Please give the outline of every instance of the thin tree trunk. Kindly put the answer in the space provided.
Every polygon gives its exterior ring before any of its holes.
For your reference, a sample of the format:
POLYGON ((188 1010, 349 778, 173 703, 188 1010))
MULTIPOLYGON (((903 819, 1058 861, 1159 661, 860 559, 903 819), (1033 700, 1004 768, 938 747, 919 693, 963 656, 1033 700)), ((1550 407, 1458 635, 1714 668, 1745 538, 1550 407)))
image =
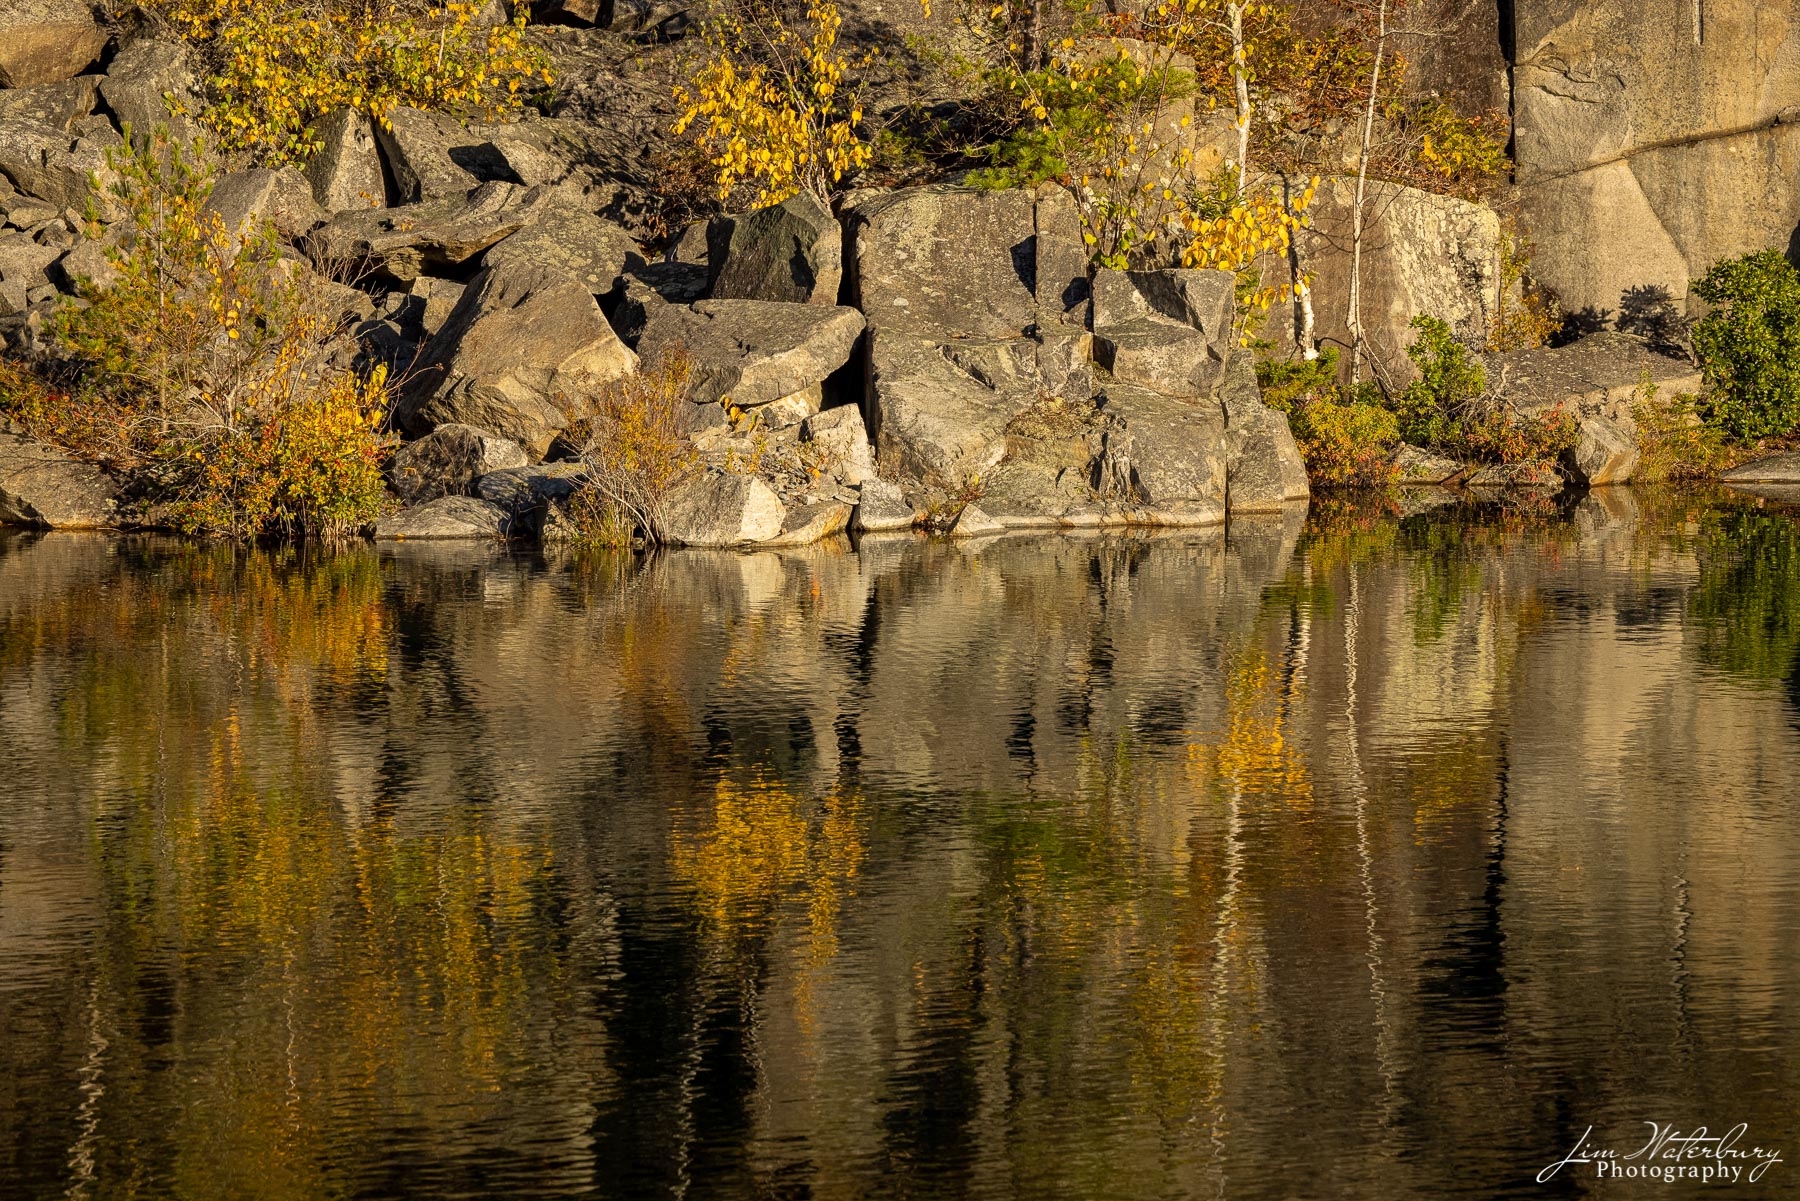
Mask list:
POLYGON ((1360 383, 1364 349, 1364 334, 1361 313, 1361 287, 1360 270, 1364 235, 1366 183, 1380 78, 1384 58, 1389 0, 1379 0, 1377 43, 1360 143, 1352 222, 1352 257, 1347 324, 1351 335, 1352 383, 1360 383))
POLYGON ((1240 204, 1246 198, 1249 182, 1248 159, 1252 111, 1248 85, 1248 69, 1243 24, 1244 4, 1239 0, 1232 0, 1227 6, 1233 52, 1233 71, 1237 109, 1236 131, 1238 143, 1237 166, 1237 194, 1240 204))
MULTIPOLYGON (((1310 285, 1299 243, 1299 228, 1289 230, 1288 255, 1293 290, 1295 344, 1305 360, 1310 361, 1318 357, 1316 342, 1316 323, 1310 285)), ((1284 207, 1291 218, 1294 214, 1292 206, 1291 181, 1284 179, 1282 193, 1284 207)))

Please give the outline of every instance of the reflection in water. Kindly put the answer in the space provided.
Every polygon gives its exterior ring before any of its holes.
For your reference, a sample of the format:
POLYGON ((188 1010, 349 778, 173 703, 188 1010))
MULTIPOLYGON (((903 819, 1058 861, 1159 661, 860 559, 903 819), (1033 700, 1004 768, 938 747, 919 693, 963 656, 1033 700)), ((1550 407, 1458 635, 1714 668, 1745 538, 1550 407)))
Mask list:
POLYGON ((1531 1180, 1591 1125, 1623 1142, 1651 1118, 1794 1140, 1800 771, 1800 535, 1790 514, 1718 497, 1623 493, 1548 512, 1460 506, 1410 515, 1356 507, 1164 537, 1007 539, 973 548, 895 538, 801 552, 544 562, 471 546, 281 553, 69 534, 0 539, 0 1178, 22 1196, 1401 1197, 1536 1195, 1592 1182, 1531 1180))

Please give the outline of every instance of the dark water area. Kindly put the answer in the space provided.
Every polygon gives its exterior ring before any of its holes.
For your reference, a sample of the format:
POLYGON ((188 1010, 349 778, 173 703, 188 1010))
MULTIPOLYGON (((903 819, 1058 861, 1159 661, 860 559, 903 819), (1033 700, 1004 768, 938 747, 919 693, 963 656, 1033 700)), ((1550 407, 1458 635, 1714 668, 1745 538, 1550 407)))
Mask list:
POLYGON ((1800 529, 1793 511, 1725 495, 1616 490, 1559 506, 1327 507, 1166 536, 1024 537, 967 545, 899 538, 789 552, 552 560, 469 545, 276 551, 104 536, 0 534, 0 1196, 28 1198, 1323 1198, 1796 1196, 1800 1152, 1800 529), (1635 1152, 1652 1121, 1782 1151, 1754 1184, 1598 1178, 1593 1163, 1536 1178, 1579 1144, 1635 1152))

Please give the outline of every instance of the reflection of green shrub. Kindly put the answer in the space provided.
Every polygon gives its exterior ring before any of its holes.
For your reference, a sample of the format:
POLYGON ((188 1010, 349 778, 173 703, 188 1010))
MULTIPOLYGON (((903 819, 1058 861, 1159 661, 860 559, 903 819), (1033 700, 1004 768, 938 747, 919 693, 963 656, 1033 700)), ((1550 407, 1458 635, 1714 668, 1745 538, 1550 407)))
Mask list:
POLYGON ((1337 383, 1337 348, 1329 348, 1311 361, 1272 361, 1259 365, 1259 382, 1263 385, 1265 403, 1289 415, 1290 426, 1307 467, 1310 480, 1316 487, 1379 487, 1393 482, 1397 473, 1392 454, 1400 438, 1395 415, 1382 405, 1373 384, 1351 389, 1337 383))
POLYGON ((1701 581, 1689 599, 1689 615, 1699 636, 1698 653, 1702 661, 1730 672, 1767 680, 1785 679, 1800 653, 1800 533, 1791 517, 1743 507, 1706 515, 1696 547, 1701 581))
POLYGON ((1711 390, 1700 405, 1706 421, 1733 437, 1748 440, 1791 433, 1800 423, 1800 274, 1779 252, 1763 251, 1716 263, 1693 287, 1693 292, 1715 308, 1695 328, 1693 341, 1711 390))

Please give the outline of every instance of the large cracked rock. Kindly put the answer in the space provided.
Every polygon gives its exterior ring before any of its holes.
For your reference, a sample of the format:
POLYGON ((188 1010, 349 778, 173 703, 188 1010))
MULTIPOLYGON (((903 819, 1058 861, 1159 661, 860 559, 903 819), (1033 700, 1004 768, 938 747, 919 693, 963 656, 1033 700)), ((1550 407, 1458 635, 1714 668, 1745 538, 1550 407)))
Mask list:
POLYGON ((10 0, 0 8, 0 88, 24 88, 59 82, 81 73, 98 57, 106 40, 85 0, 10 0))
POLYGON ((218 214, 226 231, 239 238, 253 237, 266 221, 284 238, 297 238, 318 225, 326 216, 314 200, 311 189, 304 176, 292 166, 277 169, 253 168, 226 173, 218 178, 208 199, 208 207, 218 214))
POLYGON ((1048 185, 1036 190, 984 191, 939 185, 874 194, 852 194, 844 214, 854 247, 854 295, 871 328, 936 341, 970 338, 1019 338, 1053 324, 1084 325, 1088 296, 1087 257, 1073 200, 1065 190, 1048 185))
POLYGON ((1791 185, 1800 170, 1800 129, 1790 108, 1799 98, 1796 47, 1800 45, 1800 11, 1761 0, 1711 0, 1680 5, 1652 19, 1636 0, 1535 0, 1513 6, 1513 97, 1516 173, 1523 218, 1537 247, 1532 272, 1555 291, 1566 309, 1598 323, 1621 315, 1649 292, 1686 302, 1688 282, 1718 260, 1748 251, 1787 246, 1800 219, 1800 192, 1791 185))
POLYGON ((716 246, 712 267, 711 296, 715 299, 749 299, 837 305, 843 272, 843 234, 837 218, 811 193, 802 191, 782 202, 738 217, 717 219, 709 231, 709 242, 716 246))
POLYGON ((1215 391, 1231 350, 1235 279, 1228 272, 1187 270, 1127 271, 1100 269, 1093 280, 1093 326, 1095 359, 1117 380, 1175 396, 1206 396, 1215 391))
POLYGON ((518 230, 487 251, 482 265, 507 272, 515 277, 527 272, 549 272, 576 278, 597 295, 611 293, 626 270, 646 265, 638 246, 629 233, 618 224, 572 205, 571 197, 560 191, 552 193, 555 199, 518 230))
POLYGON ((1086 399, 1092 395, 1087 256, 1073 199, 1064 189, 1050 187, 994 193, 942 185, 851 197, 843 215, 855 253, 851 291, 869 323, 868 387, 864 409, 882 470, 954 490, 997 465, 1006 451, 1005 426, 1044 394, 1086 399))
POLYGON ((109 528, 119 523, 117 492, 111 480, 98 468, 72 459, 49 446, 13 432, 0 430, 0 525, 21 525, 65 529, 109 528))
POLYGON ((729 473, 710 473, 677 488, 664 500, 661 516, 664 537, 681 546, 724 547, 761 542, 781 535, 787 514, 785 505, 767 483, 752 475, 729 473))
POLYGON ((636 370, 637 357, 618 340, 585 283, 571 277, 549 278, 534 274, 520 281, 498 270, 485 269, 471 282, 441 330, 428 345, 417 375, 395 410, 401 426, 420 435, 446 422, 472 425, 512 439, 540 458, 560 431, 593 413, 597 393, 607 382, 636 370))
POLYGON ((666 305, 653 312, 638 342, 638 353, 651 364, 679 347, 689 358, 688 402, 702 408, 727 402, 750 410, 795 398, 806 411, 776 416, 778 424, 790 424, 819 409, 821 383, 846 363, 864 327, 862 315, 852 308, 787 302, 744 300, 708 300, 689 306, 666 305))
POLYGON ((551 189, 527 189, 507 182, 490 182, 474 187, 468 194, 390 209, 354 209, 339 213, 311 233, 308 246, 321 261, 353 263, 375 269, 395 280, 406 282, 424 275, 448 275, 535 221, 557 200, 551 189))
POLYGON ((1224 418, 1217 401, 1175 398, 1128 383, 1108 384, 1102 409, 1108 422, 1094 467, 1094 487, 1099 496, 1122 507, 1131 521, 1143 524, 1198 525, 1224 521, 1227 506, 1228 448, 1224 418))
MULTIPOLYGON (((988 373, 964 365, 974 359, 971 347, 940 343, 906 335, 872 331, 869 340, 871 414, 877 461, 884 473, 918 480, 932 487, 957 490, 998 465, 1006 453, 1006 426, 1035 400, 1036 390, 998 372, 988 373), (963 350, 963 364, 951 354, 963 350)), ((985 344, 988 348, 1030 345, 1009 340, 985 344)), ((989 358, 1003 362, 1005 357, 995 353, 989 358)))

